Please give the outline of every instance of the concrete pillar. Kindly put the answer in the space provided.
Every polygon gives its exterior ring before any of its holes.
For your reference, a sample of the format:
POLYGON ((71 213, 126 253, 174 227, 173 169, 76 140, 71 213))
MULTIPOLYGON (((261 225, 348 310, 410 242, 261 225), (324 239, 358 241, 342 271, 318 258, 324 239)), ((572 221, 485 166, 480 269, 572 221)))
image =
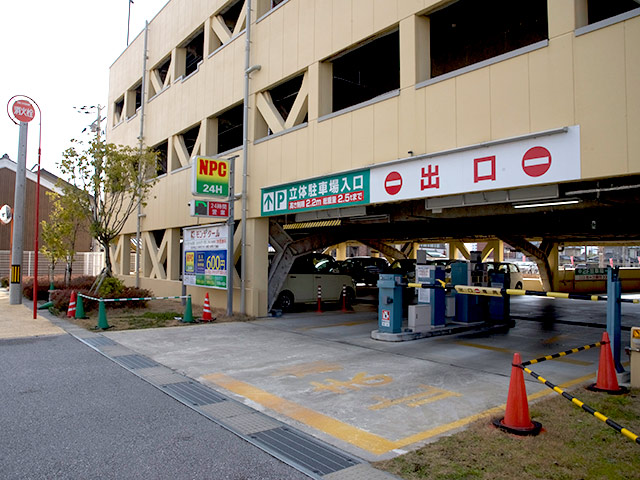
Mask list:
POLYGON ((343 242, 343 243, 338 244, 336 247, 336 260, 345 260, 346 258, 346 254, 347 244, 343 242))
POLYGON ((264 316, 267 314, 268 292, 268 254, 267 249, 269 238, 269 218, 252 218, 247 220, 246 239, 246 260, 246 278, 245 282, 246 288, 246 314, 256 316, 264 316))
POLYGON ((180 238, 181 228, 174 228, 169 230, 164 234, 169 236, 167 246, 167 279, 178 281, 180 273, 180 262, 182 253, 181 249, 180 238))

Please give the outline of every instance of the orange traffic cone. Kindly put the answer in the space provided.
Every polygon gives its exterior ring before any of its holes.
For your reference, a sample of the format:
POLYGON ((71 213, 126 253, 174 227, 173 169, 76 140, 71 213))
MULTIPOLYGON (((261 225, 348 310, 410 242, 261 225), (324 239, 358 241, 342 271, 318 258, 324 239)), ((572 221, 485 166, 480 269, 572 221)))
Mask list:
POLYGON ((608 333, 605 331, 602 336, 600 349, 599 366, 597 376, 597 382, 587 387, 589 390, 601 392, 606 392, 610 394, 617 394, 628 393, 627 389, 619 386, 617 379, 608 333))
POLYGON ((523 372, 519 366, 522 362, 519 353, 514 353, 508 396, 505 415, 502 419, 496 420, 493 422, 495 426, 510 433, 518 435, 537 435, 542 428, 541 424, 530 419, 526 390, 524 381, 523 372))
POLYGON ((205 296, 201 320, 204 322, 208 322, 213 321, 211 313, 210 303, 209 299, 209 295, 207 292, 205 296))
POLYGON ((77 296, 75 291, 72 291, 71 294, 68 308, 67 317, 70 318, 75 318, 76 312, 76 308, 77 296))

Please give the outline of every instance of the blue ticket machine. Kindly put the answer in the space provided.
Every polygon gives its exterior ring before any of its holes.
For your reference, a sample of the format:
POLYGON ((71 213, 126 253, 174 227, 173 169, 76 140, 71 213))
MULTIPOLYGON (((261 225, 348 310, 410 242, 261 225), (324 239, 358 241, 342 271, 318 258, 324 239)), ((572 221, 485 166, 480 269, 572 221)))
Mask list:
POLYGON ((379 294, 378 322, 379 326, 378 331, 388 333, 401 333, 403 317, 402 292, 403 288, 402 283, 402 276, 395 274, 380 274, 378 282, 379 294))

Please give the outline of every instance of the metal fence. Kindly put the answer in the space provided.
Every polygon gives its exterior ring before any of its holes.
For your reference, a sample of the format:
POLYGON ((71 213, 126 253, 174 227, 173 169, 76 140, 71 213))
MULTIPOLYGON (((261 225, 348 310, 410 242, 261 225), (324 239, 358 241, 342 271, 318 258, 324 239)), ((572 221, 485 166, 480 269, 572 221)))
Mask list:
MULTIPOLYGON (((99 274, 104 265, 104 252, 79 252, 74 257, 72 275, 84 275, 95 276, 99 274)), ((22 272, 25 277, 33 276, 35 268, 35 253, 32 251, 23 251, 22 272)), ((3 249, 0 253, 0 277, 9 276, 11 263, 11 258, 10 251, 3 249)), ((49 274, 50 264, 49 260, 44 254, 38 254, 38 276, 46 276, 49 274)), ((67 264, 64 262, 58 262, 55 267, 54 275, 63 275, 67 264)))

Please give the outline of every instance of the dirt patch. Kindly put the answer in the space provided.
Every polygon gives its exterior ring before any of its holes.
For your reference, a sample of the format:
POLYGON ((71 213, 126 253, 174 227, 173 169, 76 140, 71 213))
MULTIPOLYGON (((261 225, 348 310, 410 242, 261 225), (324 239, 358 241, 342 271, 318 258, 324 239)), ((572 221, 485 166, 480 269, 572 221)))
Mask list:
MULTIPOLYGON (((183 321, 186 308, 179 299, 149 300, 144 308, 106 308, 106 316, 110 331, 181 326, 189 326, 199 324, 202 316, 202 306, 192 304, 192 315, 194 322, 188 323, 183 321)), ((247 315, 235 314, 231 316, 226 316, 226 309, 212 308, 212 318, 215 323, 251 321, 255 318, 247 315)), ((95 330, 99 321, 98 310, 87 312, 87 319, 67 319, 73 323, 89 330, 95 330)))

